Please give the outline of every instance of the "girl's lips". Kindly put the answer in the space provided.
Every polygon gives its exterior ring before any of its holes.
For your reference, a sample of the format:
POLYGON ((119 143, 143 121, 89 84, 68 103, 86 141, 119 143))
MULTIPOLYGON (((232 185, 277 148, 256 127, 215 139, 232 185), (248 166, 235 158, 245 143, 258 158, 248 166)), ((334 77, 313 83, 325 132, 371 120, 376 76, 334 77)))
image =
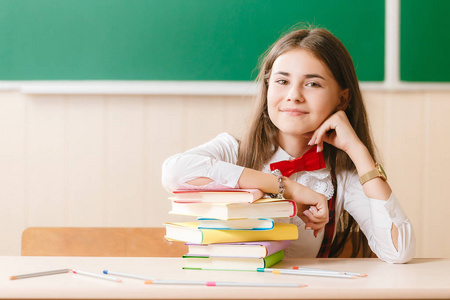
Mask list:
POLYGON ((306 114, 307 114, 307 112, 297 109, 280 109, 280 111, 287 114, 287 115, 294 116, 300 116, 306 114))

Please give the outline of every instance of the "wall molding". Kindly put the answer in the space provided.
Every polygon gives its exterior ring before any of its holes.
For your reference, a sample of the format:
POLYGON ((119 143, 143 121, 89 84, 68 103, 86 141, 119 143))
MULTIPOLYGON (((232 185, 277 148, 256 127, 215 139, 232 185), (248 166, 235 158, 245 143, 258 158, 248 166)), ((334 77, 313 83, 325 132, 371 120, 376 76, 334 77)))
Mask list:
MULTIPOLYGON (((184 95, 202 95, 225 96, 252 96, 256 94, 257 86, 255 82, 249 81, 0 81, 0 91, 16 91, 25 94, 51 94, 74 95, 184 95)), ((432 91, 450 91, 450 83, 401 82, 394 83, 385 81, 386 82, 360 82, 361 90, 380 91, 432 91)))

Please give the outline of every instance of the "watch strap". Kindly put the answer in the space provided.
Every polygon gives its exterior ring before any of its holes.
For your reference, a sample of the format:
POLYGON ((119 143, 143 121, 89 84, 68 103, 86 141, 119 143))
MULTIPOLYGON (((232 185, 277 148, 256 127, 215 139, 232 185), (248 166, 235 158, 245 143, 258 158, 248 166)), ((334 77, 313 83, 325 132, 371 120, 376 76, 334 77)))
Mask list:
POLYGON ((381 169, 381 167, 377 162, 376 165, 374 169, 360 176, 359 180, 361 184, 362 185, 368 181, 378 177, 386 181, 386 176, 381 169))

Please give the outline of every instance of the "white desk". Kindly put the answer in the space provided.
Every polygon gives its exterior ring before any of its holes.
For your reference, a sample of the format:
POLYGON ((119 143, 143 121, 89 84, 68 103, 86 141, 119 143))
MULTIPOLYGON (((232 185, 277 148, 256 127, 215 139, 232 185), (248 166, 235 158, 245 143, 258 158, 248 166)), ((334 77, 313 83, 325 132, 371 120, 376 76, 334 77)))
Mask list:
POLYGON ((0 299, 163 299, 450 299, 450 259, 416 259, 409 264, 399 265, 388 264, 376 259, 285 259, 275 267, 288 268, 297 265, 308 267, 358 272, 369 274, 366 278, 348 279, 285 275, 279 275, 268 273, 182 270, 182 258, 130 258, 66 257, 28 257, 0 256, 0 299), (69 268, 98 273, 105 269, 113 271, 131 273, 168 279, 218 281, 273 282, 284 282, 308 284, 307 288, 282 288, 218 287, 175 285, 148 285, 139 280, 124 278, 122 284, 69 273, 18 280, 9 280, 10 276, 65 268, 69 268))

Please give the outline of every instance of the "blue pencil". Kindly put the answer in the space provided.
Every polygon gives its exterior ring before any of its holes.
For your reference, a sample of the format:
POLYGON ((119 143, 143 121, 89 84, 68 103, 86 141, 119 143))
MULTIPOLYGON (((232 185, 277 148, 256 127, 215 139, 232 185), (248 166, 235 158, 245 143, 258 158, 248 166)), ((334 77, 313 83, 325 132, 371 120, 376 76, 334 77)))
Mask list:
POLYGON ((146 280, 154 280, 157 278, 151 277, 138 275, 125 273, 111 271, 105 270, 104 269, 103 273, 109 275, 113 275, 122 277, 126 277, 135 279, 146 280))

